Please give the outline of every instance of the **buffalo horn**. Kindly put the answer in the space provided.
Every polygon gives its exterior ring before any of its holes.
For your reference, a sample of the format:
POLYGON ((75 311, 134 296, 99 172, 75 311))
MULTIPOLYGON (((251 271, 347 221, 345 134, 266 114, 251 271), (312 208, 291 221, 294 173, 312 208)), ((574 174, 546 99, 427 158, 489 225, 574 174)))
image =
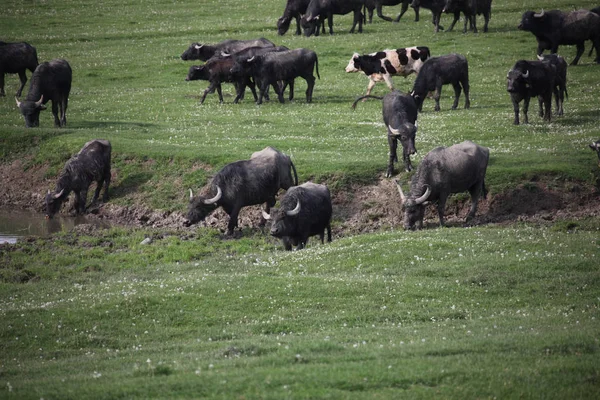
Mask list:
POLYGON ((190 201, 194 200, 193 199, 193 192, 191 188, 189 189, 190 197, 190 201))
POLYGON ((270 214, 265 211, 266 210, 260 210, 262 211, 262 215, 265 220, 270 220, 271 218, 270 214))
POLYGON ((16 103, 19 108, 21 107, 21 102, 17 99, 19 98, 15 97, 16 103))
POLYGON ((307 22, 309 22, 314 18, 311 16, 307 16, 306 19, 307 22))
POLYGON ((400 184, 398 180, 396 179, 394 179, 394 183, 395 182, 399 192, 401 198, 401 202, 404 203, 406 201, 406 197, 403 192, 400 184))
POLYGON ((397 136, 401 134, 400 130, 399 129, 395 129, 393 128, 389 125, 388 124, 388 128, 392 134, 392 135, 397 136))
POLYGON ((252 62, 255 58, 255 56, 252 57, 248 59, 247 58, 247 62, 252 62))
POLYGON ((228 57, 231 55, 225 52, 221 52, 221 56, 224 57, 228 57))
POLYGON ((61 197, 64 191, 64 189, 61 190, 61 191, 53 195, 54 198, 57 199, 61 197))
POLYGON ((539 18, 543 17, 545 13, 543 9, 542 9, 541 13, 537 14, 539 13, 534 14, 534 17, 539 18))
POLYGON ((538 60, 542 61, 543 59, 544 61, 544 57, 540 55, 537 55, 538 60))
POLYGON ((415 204, 418 205, 424 203, 427 199, 431 193, 431 189, 430 189, 429 185, 424 185, 426 186, 426 190, 424 194, 420 197, 416 199, 415 200, 415 204))
POLYGON ((523 76, 523 78, 527 79, 529 76, 529 71, 527 70, 525 74, 521 75, 523 76))
POLYGON ((36 107, 40 107, 38 106, 42 105, 43 99, 43 93, 40 98, 40 100, 39 100, 35 103, 36 107))
POLYGON ((219 186, 217 186, 217 192, 216 196, 210 199, 208 199, 204 200, 204 204, 208 204, 207 205, 216 203, 222 196, 222 192, 219 186))
POLYGON ((418 121, 415 121, 414 125, 415 129, 418 129, 418 121))
POLYGON ((299 200, 297 200, 297 204, 295 208, 293 210, 287 211, 286 210, 286 215, 291 216, 297 216, 301 209, 301 205, 299 200))
POLYGON ((196 50, 198 50, 202 48, 203 46, 204 45, 200 45, 196 44, 195 47, 196 50))

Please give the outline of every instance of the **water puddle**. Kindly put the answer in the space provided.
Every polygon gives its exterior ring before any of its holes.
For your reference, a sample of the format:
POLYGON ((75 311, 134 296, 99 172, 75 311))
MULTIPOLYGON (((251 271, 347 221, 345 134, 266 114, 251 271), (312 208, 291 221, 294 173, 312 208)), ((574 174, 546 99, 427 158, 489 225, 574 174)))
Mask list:
POLYGON ((0 244, 5 243, 15 243, 21 238, 28 236, 47 236, 53 233, 72 230, 76 225, 85 224, 91 224, 108 228, 109 224, 103 221, 91 220, 84 216, 78 216, 74 217, 57 215, 52 219, 45 219, 45 214, 32 212, 0 209, 0 244))

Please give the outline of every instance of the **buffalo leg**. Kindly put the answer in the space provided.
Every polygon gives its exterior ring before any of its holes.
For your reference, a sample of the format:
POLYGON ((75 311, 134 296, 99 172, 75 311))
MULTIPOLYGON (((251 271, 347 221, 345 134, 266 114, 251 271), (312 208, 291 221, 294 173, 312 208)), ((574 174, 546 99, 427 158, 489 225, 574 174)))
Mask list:
MULTIPOLYGON (((285 83, 289 86, 289 101, 292 101, 294 97, 294 80, 290 80, 285 83)), ((282 88, 282 94, 283 92, 284 88, 283 90, 282 88)))
POLYGON ((309 76, 305 78, 307 83, 306 95, 306 99, 307 103, 311 103, 312 101, 312 95, 315 83, 315 79, 314 76, 309 76))
POLYGON ((203 104, 208 93, 213 93, 216 87, 216 85, 214 82, 210 82, 209 87, 204 91, 200 101, 200 104, 203 104))
MULTIPOLYGON (((408 8, 408 1, 403 1, 402 4, 401 12, 400 13, 394 21, 395 22, 399 22, 402 16, 404 15, 408 8)), ((417 12, 416 9, 415 12, 417 12)), ((418 19, 417 20, 418 22, 418 19)))
POLYGON ((107 202, 109 198, 109 197, 108 193, 111 180, 111 176, 110 169, 107 169, 109 170, 105 173, 104 180, 104 185, 103 202, 107 202))
POLYGON ((60 116, 61 122, 61 126, 66 127, 66 113, 68 105, 68 98, 65 97, 62 101, 61 104, 61 118, 60 116))
MULTIPOLYGON (((434 110, 436 111, 440 111, 439 98, 440 100, 441 95, 441 91, 442 87, 441 83, 440 83, 436 85, 436 89, 433 97, 435 101, 435 106, 434 110)), ((455 103, 456 102, 459 100, 455 99, 455 103)), ((455 108, 457 107, 452 107, 455 108)))
POLYGON ((544 98, 545 112, 544 116, 544 120, 549 121, 547 122, 551 121, 552 111, 552 94, 550 91, 544 98))
POLYGON ((576 44, 577 51, 575 59, 571 62, 571 65, 577 65, 578 62, 581 56, 584 52, 584 42, 581 42, 576 44))
MULTIPOLYGON (((448 32, 452 31, 455 25, 459 19, 460 15, 456 13, 453 14, 454 18, 451 24, 447 30, 447 32, 448 32)), ((465 22, 465 30, 466 28, 466 20, 465 22)), ((439 18, 438 20, 438 25, 439 23, 439 18)))
POLYGON ((528 124, 528 110, 529 106, 530 98, 531 97, 527 96, 523 99, 524 104, 523 105, 523 113, 524 123, 527 124, 528 124))
POLYGON ((448 193, 440 193, 440 197, 438 201, 437 209, 440 223, 440 227, 441 227, 445 226, 444 215, 444 213, 446 201, 449 195, 448 193))
POLYGON ((292 249, 292 244, 289 237, 285 236, 282 238, 282 242, 286 251, 291 251, 292 249))
POLYGON ((412 166, 410 158, 411 153, 405 148, 403 148, 403 161, 405 169, 406 172, 410 172, 412 170, 412 166))
POLYGON ((328 223, 326 228, 327 230, 327 241, 330 242, 332 241, 331 229, 331 225, 332 224, 328 223))
POLYGON ((391 135, 388 134, 389 153, 389 157, 388 166, 386 174, 386 178, 390 178, 393 174, 393 168, 394 160, 397 160, 397 141, 395 137, 391 135))
POLYGON ((544 100, 543 96, 538 96, 539 112, 539 117, 542 118, 543 118, 545 114, 544 113, 544 100))
POLYGON ((266 82, 257 82, 259 85, 258 99, 256 104, 260 105, 261 103, 262 105, 263 96, 267 93, 269 85, 268 81, 264 81, 266 82))
POLYGON ((303 236, 298 240, 296 249, 294 250, 300 250, 305 248, 307 243, 308 243, 308 236, 303 236))
POLYGON ((514 125, 519 125, 519 102, 518 102, 514 99, 512 99, 513 106, 514 112, 514 125))
POLYGON ((104 179, 100 179, 102 180, 97 181, 97 185, 93 196, 91 204, 96 202, 98 198, 103 185, 104 185, 104 179))
POLYGON ((58 101, 56 101, 52 100, 52 113, 54 117, 54 123, 55 127, 59 127, 61 126, 59 116, 59 106, 58 101))
POLYGON ((484 13, 484 33, 487 33, 488 31, 488 25, 490 18, 490 16, 491 12, 486 12, 488 13, 484 13))
POLYGON ((296 22, 296 30, 295 35, 301 35, 301 27, 300 14, 298 14, 295 16, 296 22))
POLYGON ((240 208, 236 207, 234 207, 230 215, 230 218, 228 224, 227 231, 227 235, 233 235, 234 230, 238 225, 238 217, 240 210, 240 208))
POLYGON ((327 16, 328 21, 329 33, 331 35, 333 35, 333 15, 331 14, 327 16))
POLYGON ((453 82, 452 85, 454 89, 455 95, 455 96, 452 108, 454 110, 457 108, 461 91, 461 88, 459 83, 457 82, 453 82))
POLYGON ((392 18, 383 15, 382 8, 382 4, 380 3, 378 3, 376 8, 377 14, 378 17, 386 21, 391 22, 393 21, 392 18))
POLYGON ((279 86, 280 85, 276 82, 275 82, 270 86, 272 86, 274 91, 277 93, 279 102, 282 104, 284 103, 284 99, 283 92, 279 86))
MULTIPOLYGON (((17 97, 20 97, 22 93, 22 91, 27 81, 27 78, 25 70, 23 70, 18 73, 21 84, 16 94, 17 97)), ((4 87, 4 85, 2 85, 2 90, 4 87)))
POLYGON ((478 205, 478 202, 480 197, 483 190, 484 184, 483 182, 476 184, 473 188, 470 189, 471 201, 471 205, 470 210, 467 216, 466 220, 467 224, 469 222, 475 217, 478 205))
POLYGON ((4 72, 0 72, 0 97, 4 97, 6 95, 5 92, 5 74, 4 72))
POLYGON ((75 198, 75 209, 77 214, 82 214, 84 213, 86 208, 87 194, 87 189, 80 191, 76 193, 75 198))
POLYGON ((478 33, 478 31, 476 25, 476 14, 473 14, 470 19, 472 28, 474 33, 478 33))
POLYGON ((469 95, 470 91, 470 87, 468 79, 468 75, 466 76, 465 76, 461 82, 462 88, 464 92, 465 98, 465 104, 464 108, 469 110, 470 106, 470 97, 469 95))

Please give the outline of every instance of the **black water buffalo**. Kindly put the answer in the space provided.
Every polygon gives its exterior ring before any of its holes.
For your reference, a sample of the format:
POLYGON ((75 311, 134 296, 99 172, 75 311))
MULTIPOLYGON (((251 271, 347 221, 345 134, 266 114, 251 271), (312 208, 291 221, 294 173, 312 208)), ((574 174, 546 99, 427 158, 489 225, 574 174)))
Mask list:
POLYGON ((554 94, 556 106, 556 114, 561 117, 564 113, 563 104, 565 96, 568 98, 568 94, 566 85, 567 79, 567 70, 568 66, 564 58, 556 54, 549 54, 545 55, 537 56, 540 61, 547 63, 555 68, 555 83, 554 94))
POLYGON ((226 165, 213 177, 212 181, 201 189, 201 194, 195 197, 190 188, 190 198, 185 226, 189 226, 205 219, 208 214, 221 206, 230 217, 226 234, 231 235, 238 222, 238 215, 242 207, 266 203, 267 213, 275 203, 275 196, 280 188, 286 190, 292 186, 297 185, 297 174, 294 164, 288 156, 271 147, 267 147, 261 151, 253 154, 251 159, 234 162, 226 165), (293 178, 291 170, 294 174, 293 178))
POLYGON ((361 10, 364 6, 365 0, 311 0, 307 8, 306 13, 301 19, 301 24, 307 37, 318 32, 318 28, 321 19, 326 17, 328 21, 329 33, 333 35, 333 15, 344 15, 353 12, 354 18, 353 24, 350 33, 354 33, 356 25, 358 25, 358 32, 362 34, 362 26, 363 20, 361 10))
POLYGON ((461 85, 465 96, 465 110, 470 107, 469 91, 470 87, 469 85, 468 64, 467 60, 463 55, 457 54, 450 54, 442 56, 430 58, 424 63, 415 80, 411 94, 412 94, 416 101, 420 111, 422 108, 422 104, 428 92, 434 91, 435 111, 440 111, 439 102, 442 86, 448 84, 452 84, 455 94, 452 110, 457 108, 461 90, 461 85))
POLYGON ((45 198, 46 214, 46 218, 52 218, 60 209, 62 205, 67 199, 71 192, 75 192, 75 200, 74 205, 76 213, 84 213, 86 209, 86 205, 88 189, 92 182, 97 182, 97 184, 92 202, 93 204, 97 199, 104 184, 103 202, 108 201, 108 193, 111 177, 111 143, 107 140, 96 139, 86 143, 79 152, 67 161, 63 170, 58 179, 54 194, 49 189, 45 198))
POLYGON ((17 105, 24 117, 25 121, 27 127, 35 127, 39 126, 39 115, 41 111, 46 109, 45 105, 48 101, 52 100, 52 111, 56 128, 66 126, 66 114, 68 103, 68 97, 70 92, 72 79, 72 71, 70 66, 66 60, 58 59, 49 62, 45 62, 39 65, 35 70, 31 78, 30 88, 25 100, 21 102, 16 98, 17 105), (59 116, 59 107, 60 109, 60 119, 59 116))
POLYGON ((584 51, 584 41, 591 40, 596 51, 596 57, 595 62, 600 64, 600 16, 593 12, 586 10, 580 10, 569 12, 563 12, 559 10, 543 11, 539 13, 532 11, 528 11, 523 14, 521 22, 518 26, 518 29, 531 32, 535 35, 538 42, 537 53, 540 56, 544 50, 550 50, 551 53, 557 53, 559 45, 576 45, 577 49, 576 57, 571 63, 571 65, 576 65, 584 51))
POLYGON ((426 203, 437 201, 437 209, 441 226, 444 226, 444 212, 446 201, 450 194, 469 191, 471 198, 471 207, 467 217, 467 223, 475 216, 480 195, 487 196, 487 190, 485 186, 485 178, 489 157, 489 149, 476 144, 470 141, 466 141, 449 147, 438 147, 429 152, 420 163, 412 180, 409 194, 405 196, 399 182, 395 181, 399 191, 404 212, 404 229, 422 228, 425 208, 426 203))
POLYGON ((597 153, 599 161, 598 162, 599 168, 600 166, 600 139, 590 144, 589 145, 590 148, 597 153))
POLYGON ((447 31, 451 31, 458 20, 459 14, 461 11, 465 17, 463 33, 466 33, 467 29, 467 22, 469 22, 471 27, 475 33, 477 33, 476 20, 476 15, 483 15, 484 19, 484 32, 488 32, 488 25, 491 15, 491 6, 492 0, 446 0, 446 4, 443 10, 446 13, 454 13, 454 19, 447 31))
POLYGON ((528 110, 530 98, 537 95, 540 103, 539 115, 547 121, 551 121, 551 106, 552 94, 556 90, 555 86, 556 68, 550 64, 540 61, 533 61, 519 60, 515 64, 509 71, 507 75, 507 90, 510 94, 513 105, 515 115, 514 122, 515 126, 519 124, 519 104, 523 99, 524 103, 523 107, 524 123, 528 124, 528 110))
POLYGON ((269 53, 243 60, 238 60, 232 70, 233 73, 248 76, 252 76, 259 86, 258 100, 256 104, 261 104, 263 96, 265 96, 270 84, 277 94, 280 102, 284 104, 283 91, 284 87, 279 86, 278 82, 283 82, 290 85, 290 94, 289 99, 293 100, 294 80, 297 77, 301 77, 306 80, 308 86, 306 92, 306 99, 309 104, 312 100, 312 95, 315 83, 315 78, 312 71, 316 68, 317 75, 320 79, 318 68, 318 59, 317 55, 314 51, 305 49, 296 49, 287 51, 269 53))
POLYGON ((332 215, 332 206, 330 193, 327 187, 323 185, 308 182, 301 185, 290 188, 281 199, 279 208, 273 208, 270 213, 263 211, 263 218, 272 221, 270 233, 275 237, 281 238, 286 250, 292 250, 292 246, 296 246, 296 250, 304 249, 310 236, 319 235, 323 245, 325 230, 327 230, 327 240, 331 243, 331 228, 330 223, 332 215))
POLYGON ((412 165, 409 156, 416 153, 415 143, 415 139, 417 128, 417 106, 415 101, 412 96, 393 91, 384 97, 369 96, 369 95, 358 98, 352 105, 353 109, 361 99, 372 97, 372 98, 383 99, 383 107, 382 109, 383 119, 387 129, 387 133, 389 148, 389 159, 386 177, 391 177, 393 174, 393 165, 394 161, 398 161, 397 154, 397 141, 400 141, 403 148, 403 161, 406 172, 412 171, 412 165))
MULTIPOLYGON (((440 24, 440 19, 447 0, 412 0, 411 4, 410 6, 415 9, 416 13, 419 8, 423 8, 431 10, 432 14, 432 22, 435 27, 435 32, 439 32, 439 30, 445 29, 440 24)), ((454 15, 455 19, 459 19, 459 13, 455 11, 454 15)))
MULTIPOLYGON (((386 21, 390 21, 398 22, 407 10, 412 0, 365 0, 365 8, 368 13, 368 17, 369 23, 372 23, 373 14, 373 10, 376 10, 378 17, 386 21), (384 6, 395 6, 400 4, 402 5, 400 14, 394 19, 383 15, 382 8, 384 6)), ((415 22, 419 21, 419 11, 417 7, 415 10, 415 22)))
POLYGON ((362 72, 369 77, 369 82, 366 94, 369 95, 377 82, 384 80, 391 91, 393 88, 393 84, 391 77, 397 75, 405 77, 413 73, 418 73, 424 63, 430 56, 429 48, 424 46, 415 46, 411 47, 392 50, 388 49, 366 55, 361 55, 355 52, 345 69, 346 72, 362 72))
POLYGON ((258 39, 250 40, 239 40, 229 39, 213 45, 208 44, 192 43, 186 51, 181 56, 181 60, 197 60, 206 61, 215 55, 219 56, 222 52, 230 54, 234 53, 249 47, 273 47, 276 45, 263 37, 258 39))
MULTIPOLYGON (((296 19, 296 30, 295 34, 298 35, 302 34, 300 20, 305 13, 309 3, 310 3, 310 0, 287 0, 286 6, 283 13, 282 17, 279 18, 277 22, 278 34, 283 36, 288 30, 292 19, 296 19)), ((325 30, 325 19, 322 19, 322 27, 323 33, 325 30)), ((319 33, 319 26, 317 26, 317 30, 316 35, 320 34, 319 33)))
POLYGON ((12 43, 0 42, 0 96, 5 96, 5 74, 11 74, 18 73, 21 84, 16 93, 16 97, 20 97, 23 89, 27 81, 26 70, 28 69, 33 73, 38 65, 37 51, 34 47, 25 42, 17 43, 12 43))

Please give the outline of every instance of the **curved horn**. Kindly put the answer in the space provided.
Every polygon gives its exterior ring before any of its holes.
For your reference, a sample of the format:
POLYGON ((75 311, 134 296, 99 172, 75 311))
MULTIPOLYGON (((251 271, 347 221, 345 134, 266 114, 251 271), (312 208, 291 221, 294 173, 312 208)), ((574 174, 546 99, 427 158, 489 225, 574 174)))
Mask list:
POLYGON ((295 208, 293 210, 287 211, 286 210, 286 215, 291 216, 297 216, 301 209, 301 205, 299 200, 297 200, 297 204, 295 208))
POLYGON ((271 218, 270 214, 265 211, 266 210, 261 210, 263 218, 266 220, 270 220, 271 218))
POLYGON ((416 199, 415 200, 415 204, 418 205, 424 203, 427 199, 431 193, 431 189, 430 189, 429 185, 424 185, 426 186, 426 190, 424 194, 420 197, 416 199))
POLYGON ((247 62, 252 62, 255 58, 257 56, 254 56, 248 59, 247 58, 247 62))
POLYGON ((406 201, 406 197, 403 192, 400 184, 398 180, 396 179, 394 179, 394 183, 395 182, 399 192, 401 198, 401 202, 404 203, 406 201))
POLYGON ((208 204, 206 205, 217 203, 215 202, 219 201, 222 196, 222 192, 219 186, 217 186, 217 192, 216 196, 210 199, 208 199, 204 200, 204 204, 208 204))
POLYGON ((193 199, 193 192, 191 188, 189 189, 190 197, 190 201, 194 200, 193 199))
POLYGON ((17 99, 19 98, 15 97, 16 103, 19 108, 21 107, 21 102, 17 99))
POLYGON ((224 57, 229 57, 230 55, 230 54, 225 52, 221 52, 221 56, 224 57))
POLYGON ((543 9, 542 9, 541 13, 537 14, 538 13, 534 14, 534 17, 539 18, 543 17, 545 13, 543 9))
POLYGON ((529 76, 529 71, 527 70, 525 74, 522 74, 523 78, 527 79, 529 76))
POLYGON ((309 22, 314 18, 311 16, 307 16, 306 19, 307 22, 309 22))
POLYGON ((544 57, 540 55, 537 55, 538 60, 542 61, 543 59, 544 61, 544 57))
POLYGON ((40 98, 40 100, 39 100, 35 103, 36 107, 40 107, 38 106, 42 105, 44 95, 43 97, 43 93, 40 98))
POLYGON ((197 50, 198 50, 202 48, 203 46, 204 45, 199 45, 197 44, 193 47, 197 50))
POLYGON ((64 191, 64 187, 61 191, 53 195, 54 199, 57 199, 61 197, 64 191))
POLYGON ((388 124, 388 128, 393 135, 396 136, 400 135, 401 133, 399 129, 395 129, 393 128, 389 125, 388 124))
POLYGON ((414 125, 416 131, 418 128, 418 122, 416 119, 414 125))

